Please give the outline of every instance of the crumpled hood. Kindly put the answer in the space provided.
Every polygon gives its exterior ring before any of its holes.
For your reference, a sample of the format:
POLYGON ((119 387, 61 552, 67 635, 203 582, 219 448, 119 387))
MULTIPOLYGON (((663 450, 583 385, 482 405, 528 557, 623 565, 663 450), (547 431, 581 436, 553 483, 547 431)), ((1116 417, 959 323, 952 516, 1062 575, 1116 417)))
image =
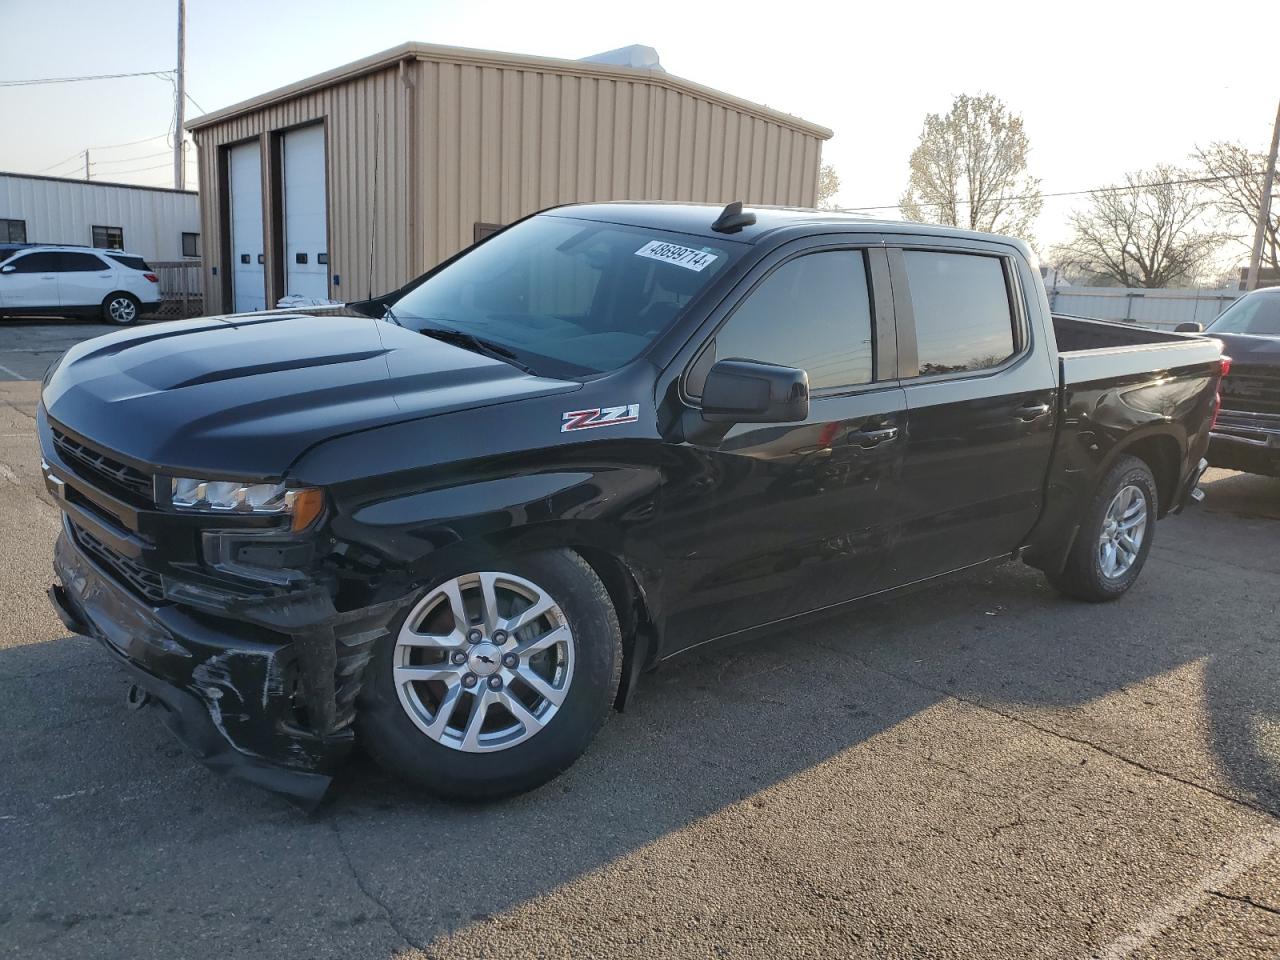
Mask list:
POLYGON ((360 317, 285 315, 246 315, 181 321, 121 331, 78 344, 67 352, 43 391, 43 402, 51 419, 92 442, 150 465, 192 475, 278 477, 311 445, 339 435, 391 423, 577 389, 580 383, 533 377, 508 364, 375 319, 360 317))

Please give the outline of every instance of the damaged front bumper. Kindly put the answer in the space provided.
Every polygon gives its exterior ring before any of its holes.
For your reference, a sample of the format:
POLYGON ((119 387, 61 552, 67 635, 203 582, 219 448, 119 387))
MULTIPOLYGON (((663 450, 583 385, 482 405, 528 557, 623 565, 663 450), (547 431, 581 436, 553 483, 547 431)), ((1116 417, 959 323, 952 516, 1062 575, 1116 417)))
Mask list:
POLYGON ((355 700, 372 648, 401 604, 392 602, 349 612, 337 613, 327 592, 319 587, 273 598, 203 598, 192 595, 188 602, 152 606, 122 586, 74 543, 65 522, 55 550, 54 569, 60 582, 49 589, 50 599, 69 630, 98 639, 137 684, 164 708, 169 729, 208 766, 223 773, 282 794, 310 810, 322 800, 335 770, 352 750, 355 700))

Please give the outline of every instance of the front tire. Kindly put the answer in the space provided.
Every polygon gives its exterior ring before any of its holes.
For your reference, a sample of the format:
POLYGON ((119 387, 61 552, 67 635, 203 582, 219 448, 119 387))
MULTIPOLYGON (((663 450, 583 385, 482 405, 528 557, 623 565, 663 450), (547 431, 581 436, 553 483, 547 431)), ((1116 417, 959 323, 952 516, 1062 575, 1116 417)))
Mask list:
POLYGON ((1105 602, 1117 599, 1130 589, 1138 577, 1150 552, 1158 509, 1158 494, 1155 479, 1148 465, 1134 456, 1121 456, 1105 475, 1087 508, 1070 555, 1061 573, 1047 574, 1051 584, 1065 595, 1091 602, 1105 602))
POLYGON ((361 745, 381 766, 443 798, 470 800, 495 799, 533 789, 567 769, 587 747, 611 712, 620 677, 623 647, 616 613, 601 579, 581 556, 569 550, 548 550, 511 557, 484 570, 461 570, 426 589, 374 649, 355 721, 361 745))
POLYGON ((116 292, 105 298, 102 305, 102 316, 105 322, 123 326, 132 325, 138 321, 141 311, 140 302, 131 294, 120 292, 116 292))

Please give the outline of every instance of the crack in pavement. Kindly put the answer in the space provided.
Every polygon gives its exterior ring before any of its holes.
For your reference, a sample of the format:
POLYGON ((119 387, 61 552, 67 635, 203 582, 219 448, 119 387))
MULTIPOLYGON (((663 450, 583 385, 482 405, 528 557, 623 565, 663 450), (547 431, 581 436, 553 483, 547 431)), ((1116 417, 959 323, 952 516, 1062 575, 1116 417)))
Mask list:
POLYGON ((1232 894, 1217 890, 1206 891, 1209 895, 1223 899, 1240 903, 1280 917, 1280 909, 1259 902, 1247 895, 1240 895, 1232 894))
MULTIPOLYGON (((1271 819, 1280 820, 1280 810, 1274 810, 1247 799, 1229 794, 1212 787, 1141 762, 1110 748, 1081 737, 1074 736, 1035 722, 1020 715, 999 709, 979 700, 962 696, 903 674, 870 664, 854 654, 851 659, 865 669, 890 677, 948 700, 964 704, 1034 730, 1042 734, 1094 750, 1110 758, 1143 771, 1148 774, 1175 782, 1226 802, 1261 814, 1271 819)), ((818 645, 835 652, 836 648, 820 643, 818 645)))
POLYGON ((329 824, 342 857, 351 876, 360 891, 367 899, 381 910, 388 924, 393 930, 407 945, 416 950, 425 953, 426 948, 414 940, 403 928, 387 904, 368 887, 356 868, 338 826, 336 816, 330 818, 329 824))

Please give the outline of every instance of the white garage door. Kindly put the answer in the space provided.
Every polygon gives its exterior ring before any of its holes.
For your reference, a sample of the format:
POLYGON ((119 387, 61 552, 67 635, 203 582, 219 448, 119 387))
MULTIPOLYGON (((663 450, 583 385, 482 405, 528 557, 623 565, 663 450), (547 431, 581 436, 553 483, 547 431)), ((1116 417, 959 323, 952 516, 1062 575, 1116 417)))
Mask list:
POLYGON ((325 299, 329 298, 329 275, 327 248, 326 178, 324 128, 319 124, 288 132, 283 139, 283 173, 286 294, 325 299))
POLYGON ((263 216, 260 150, 257 141, 231 148, 229 155, 229 172, 233 302, 236 313, 265 309, 265 280, 263 250, 263 216))

